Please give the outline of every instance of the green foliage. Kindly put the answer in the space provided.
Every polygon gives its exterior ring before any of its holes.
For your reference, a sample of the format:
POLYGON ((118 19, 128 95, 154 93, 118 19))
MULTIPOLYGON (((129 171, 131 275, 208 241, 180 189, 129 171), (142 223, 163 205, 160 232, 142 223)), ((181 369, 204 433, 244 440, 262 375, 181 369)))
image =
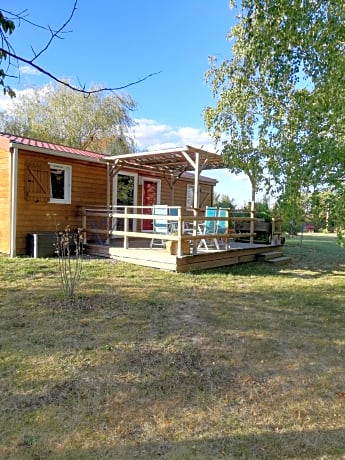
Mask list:
POLYGON ((12 34, 15 28, 15 25, 13 21, 9 19, 4 17, 3 13, 0 10, 0 21, 1 33, 2 37, 4 34, 12 34))
POLYGON ((76 92, 62 85, 56 86, 50 85, 45 87, 33 90, 17 98, 13 103, 10 109, 3 116, 2 127, 4 131, 19 135, 57 143, 87 150, 92 150, 108 154, 115 153, 125 153, 132 152, 134 147, 129 130, 133 123, 128 113, 135 108, 135 104, 131 97, 123 94, 113 94, 105 96, 101 93, 97 93, 86 96, 76 92))
POLYGON ((235 209, 236 207, 235 200, 228 195, 224 194, 220 195, 219 194, 215 194, 214 199, 214 205, 218 207, 224 208, 235 209))
POLYGON ((232 57, 221 62, 213 57, 206 78, 217 100, 216 105, 205 109, 205 122, 215 141, 223 144, 223 154, 232 171, 252 171, 255 180, 265 183, 288 204, 292 205, 291 215, 300 213, 295 204, 304 188, 311 186, 316 190, 330 186, 339 187, 343 180, 345 169, 344 143, 345 113, 344 106, 345 88, 343 81, 345 70, 345 5, 343 0, 302 2, 295 0, 242 0, 237 23, 230 31, 229 38, 232 42, 232 57))
MULTIPOLYGON (((7 94, 11 97, 15 97, 15 94, 11 87, 5 84, 6 70, 2 67, 6 64, 7 56, 6 50, 2 48, 0 52, 0 85, 3 89, 3 93, 6 95, 7 94)), ((5 17, 0 10, 0 34, 2 45, 7 42, 7 37, 12 34, 15 29, 15 25, 13 21, 5 17)))
POLYGON ((340 239, 340 243, 343 243, 344 239, 345 221, 345 185, 343 184, 337 188, 336 192, 333 192, 330 198, 327 202, 329 205, 329 209, 330 223, 337 232, 340 239))

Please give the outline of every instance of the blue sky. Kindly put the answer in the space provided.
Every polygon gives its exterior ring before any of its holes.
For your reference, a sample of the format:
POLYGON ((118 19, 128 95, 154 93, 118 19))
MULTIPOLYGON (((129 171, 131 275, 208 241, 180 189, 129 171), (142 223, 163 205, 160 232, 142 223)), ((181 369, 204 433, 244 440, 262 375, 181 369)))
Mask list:
MULTIPOLYGON (((205 131, 202 113, 205 106, 214 104, 210 89, 204 82, 204 75, 208 68, 208 57, 212 55, 224 59, 230 57, 231 43, 225 38, 235 21, 236 12, 229 9, 227 0, 102 0, 97 3, 90 0, 79 0, 76 11, 62 39, 55 39, 46 52, 37 60, 37 64, 59 77, 78 79, 86 87, 96 84, 117 87, 135 81, 155 72, 160 73, 137 85, 132 86, 126 90, 139 105, 133 116, 137 123, 135 138, 140 149, 149 149, 179 146, 186 144, 212 146, 212 141, 205 131)), ((25 10, 29 21, 55 29, 60 27, 69 17, 74 0, 62 0, 55 2, 40 2, 32 0, 2 0, 1 8, 18 13, 25 10)), ((29 58, 33 57, 32 48, 37 52, 46 44, 49 37, 48 32, 22 22, 13 35, 11 43, 17 54, 29 58)), ((207 175, 220 180, 215 192, 231 195, 239 206, 250 199, 250 186, 246 176, 235 177, 226 171, 207 171, 207 175)), ((50 80, 24 67, 21 71, 20 81, 14 79, 8 82, 19 90, 34 86, 42 86, 50 80)))

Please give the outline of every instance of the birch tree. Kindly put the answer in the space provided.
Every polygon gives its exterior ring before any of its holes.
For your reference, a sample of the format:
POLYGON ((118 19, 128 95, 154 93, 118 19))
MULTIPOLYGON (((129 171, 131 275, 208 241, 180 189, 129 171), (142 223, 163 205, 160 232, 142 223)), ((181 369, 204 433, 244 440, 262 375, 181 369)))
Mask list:
MULTIPOLYGON (((222 60, 211 58, 209 70, 205 76, 215 98, 215 106, 206 108, 204 114, 206 126, 220 147, 231 171, 244 170, 249 164, 260 165, 259 179, 275 180, 276 192, 280 194, 299 195, 301 191, 312 187, 316 190, 331 187, 335 189, 343 182, 345 174, 344 138, 345 130, 345 51, 345 3, 341 0, 242 0, 238 8, 238 21, 230 31, 228 37, 231 44, 231 54, 228 59, 222 60)), ((232 9, 237 7, 231 2, 232 9)))

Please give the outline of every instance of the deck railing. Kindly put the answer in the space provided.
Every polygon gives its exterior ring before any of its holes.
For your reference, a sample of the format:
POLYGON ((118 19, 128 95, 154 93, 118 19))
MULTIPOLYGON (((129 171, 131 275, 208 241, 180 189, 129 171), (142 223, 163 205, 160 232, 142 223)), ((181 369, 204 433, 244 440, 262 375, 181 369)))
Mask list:
MULTIPOLYGON (((193 254, 195 254, 200 241, 206 239, 221 239, 226 237, 234 239, 247 237, 252 244, 255 234, 254 232, 241 233, 235 233, 233 229, 235 223, 239 221, 254 222, 259 219, 254 218, 252 212, 248 217, 244 216, 239 217, 231 215, 230 209, 225 217, 216 216, 218 217, 205 216, 205 210, 197 209, 190 209, 177 206, 168 206, 167 209, 172 209, 177 210, 177 215, 158 215, 153 213, 153 208, 148 206, 118 206, 109 208, 82 208, 80 211, 82 218, 82 226, 86 235, 86 243, 92 238, 96 244, 109 244, 113 238, 119 237, 123 238, 123 249, 129 249, 129 238, 139 238, 152 240, 156 236, 159 238, 161 234, 150 231, 141 231, 136 228, 145 220, 153 221, 156 219, 164 220, 175 224, 173 233, 164 234, 164 240, 169 241, 177 241, 177 255, 181 257, 184 241, 189 241, 193 254), (200 229, 205 220, 210 221, 227 222, 228 233, 214 233, 205 235, 200 229)), ((276 229, 279 225, 280 221, 272 219, 272 235, 279 234, 280 230, 276 229)))

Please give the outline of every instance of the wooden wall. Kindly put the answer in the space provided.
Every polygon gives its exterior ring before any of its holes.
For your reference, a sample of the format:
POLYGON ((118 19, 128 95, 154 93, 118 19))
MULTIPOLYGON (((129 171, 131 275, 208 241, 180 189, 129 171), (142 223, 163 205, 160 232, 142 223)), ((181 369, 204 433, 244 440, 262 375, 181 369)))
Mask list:
POLYGON ((6 254, 10 254, 10 193, 11 189, 10 184, 10 163, 11 159, 9 151, 5 149, 0 146, 0 251, 6 254))
MULTIPOLYGON (((72 159, 50 154, 40 153, 19 149, 18 162, 17 215, 16 255, 26 254, 27 234, 34 233, 64 230, 67 225, 72 229, 83 226, 80 214, 80 207, 98 207, 105 208, 107 199, 107 169, 106 164, 97 162, 72 159), (37 190, 29 191, 27 187, 28 179, 28 166, 31 162, 50 163, 72 166, 72 183, 71 204, 60 204, 50 203, 48 196, 36 197, 37 190)), ((0 232, 0 251, 9 254, 10 250, 10 152, 0 144, 0 217, 1 221, 0 232)), ((169 183, 164 177, 154 174, 152 178, 161 179, 161 203, 185 207, 187 194, 187 184, 193 184, 193 178, 182 178, 175 183, 173 196, 169 183)), ((202 206, 212 205, 213 184, 206 181, 200 181, 202 206)), ((138 206, 142 205, 142 188, 139 184, 138 197, 138 206)), ((144 177, 149 178, 151 175, 144 173, 144 177)))
MULTIPOLYGON (((175 184, 172 192, 169 182, 169 178, 167 181, 164 177, 160 177, 157 175, 152 175, 152 179, 161 179, 161 196, 160 203, 165 204, 186 207, 187 195, 187 185, 194 185, 194 178, 180 178, 175 184)), ((209 206, 212 205, 214 186, 210 183, 201 179, 200 178, 201 199, 201 207, 209 206)), ((142 206, 142 188, 139 184, 138 197, 138 206, 142 206)), ((146 180, 151 177, 147 174, 143 175, 146 180)))
MULTIPOLYGON (((194 179, 184 179, 184 178, 177 181, 174 188, 174 199, 175 203, 173 204, 179 205, 185 207, 187 198, 187 185, 194 184, 194 179)), ((200 192, 200 207, 202 208, 212 205, 213 195, 213 190, 214 186, 207 182, 203 182, 202 178, 200 178, 200 184, 199 182, 200 192)))
POLYGON ((93 162, 88 162, 65 158, 57 156, 19 150, 18 173, 17 218, 17 236, 16 240, 17 250, 17 255, 26 254, 26 239, 28 233, 36 233, 44 231, 54 231, 64 230, 68 224, 71 229, 77 228, 82 226, 82 221, 79 212, 79 206, 94 206, 105 207, 106 203, 107 173, 105 164, 93 162), (59 204, 51 203, 47 200, 30 200, 25 192, 26 166, 29 161, 39 161, 52 162, 64 165, 68 165, 72 166, 72 189, 71 204, 59 204))

